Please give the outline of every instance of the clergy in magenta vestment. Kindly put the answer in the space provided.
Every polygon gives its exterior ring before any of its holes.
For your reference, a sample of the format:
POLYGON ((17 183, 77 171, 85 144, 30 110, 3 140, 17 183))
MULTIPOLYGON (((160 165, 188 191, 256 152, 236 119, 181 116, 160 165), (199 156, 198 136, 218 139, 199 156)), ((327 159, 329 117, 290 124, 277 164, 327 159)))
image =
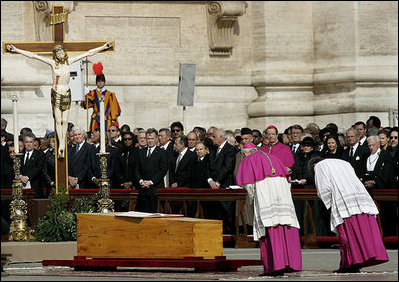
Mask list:
POLYGON ((290 189, 290 185, 287 178, 289 174, 284 165, 276 156, 257 150, 253 143, 248 143, 243 148, 243 152, 247 155, 240 164, 236 178, 237 184, 241 186, 252 185, 254 189, 254 220, 253 224, 254 230, 253 234, 255 240, 260 242, 261 256, 263 262, 265 274, 271 274, 279 272, 300 271, 302 267, 301 250, 299 234, 299 224, 297 219, 290 189), (251 150, 250 155, 247 151, 251 150))
POLYGON ((331 230, 339 235, 341 260, 340 265, 341 272, 357 272, 362 267, 369 266, 385 262, 389 260, 384 246, 376 219, 378 210, 373 200, 362 183, 358 178, 349 162, 338 159, 325 159, 316 163, 314 167, 315 175, 315 182, 318 195, 325 205, 327 209, 331 209, 331 215, 330 224, 331 230))
POLYGON ((290 168, 292 168, 295 162, 294 157, 291 150, 289 146, 277 141, 276 143, 263 146, 261 150, 269 154, 271 154, 277 156, 282 163, 283 163, 285 167, 290 168))

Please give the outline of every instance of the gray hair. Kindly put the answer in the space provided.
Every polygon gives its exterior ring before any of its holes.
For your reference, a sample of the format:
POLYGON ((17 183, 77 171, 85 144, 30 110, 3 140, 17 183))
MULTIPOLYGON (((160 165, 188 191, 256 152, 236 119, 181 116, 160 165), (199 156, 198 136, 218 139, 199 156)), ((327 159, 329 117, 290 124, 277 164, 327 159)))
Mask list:
POLYGON ((225 130, 221 128, 217 128, 218 136, 222 137, 223 139, 227 139, 228 135, 225 130))
POLYGON ((72 128, 72 132, 74 132, 78 130, 82 132, 84 136, 85 140, 87 137, 87 135, 86 130, 79 126, 75 126, 72 128))
POLYGON ((374 140, 378 142, 376 143, 380 143, 381 141, 380 137, 377 135, 372 135, 368 137, 367 137, 366 141, 367 139, 367 143, 369 140, 374 140))
POLYGON ((237 142, 236 141, 236 139, 233 135, 229 135, 227 139, 227 141, 229 141, 233 143, 237 142))
POLYGON ((306 129, 313 129, 318 131, 320 130, 319 126, 315 123, 309 123, 306 127, 306 129))
POLYGON ((8 121, 3 118, 1 118, 1 125, 5 125, 3 126, 7 127, 8 122, 6 122, 8 121))
POLYGON ((155 133, 156 136, 158 136, 158 131, 154 128, 148 128, 146 131, 146 136, 147 134, 151 134, 155 133))
POLYGON ((24 142, 27 137, 32 138, 33 138, 33 142, 34 141, 36 140, 36 136, 31 132, 26 132, 23 136, 23 140, 24 142))
POLYGON ((300 135, 300 137, 304 136, 305 137, 309 137, 313 138, 312 134, 307 132, 302 132, 300 135))
POLYGON ((347 133, 350 131, 354 131, 356 136, 359 137, 360 133, 359 132, 356 128, 352 127, 346 130, 346 134, 347 133))
POLYGON ((146 134, 146 130, 142 129, 143 130, 139 130, 138 133, 139 134, 143 133, 146 134))

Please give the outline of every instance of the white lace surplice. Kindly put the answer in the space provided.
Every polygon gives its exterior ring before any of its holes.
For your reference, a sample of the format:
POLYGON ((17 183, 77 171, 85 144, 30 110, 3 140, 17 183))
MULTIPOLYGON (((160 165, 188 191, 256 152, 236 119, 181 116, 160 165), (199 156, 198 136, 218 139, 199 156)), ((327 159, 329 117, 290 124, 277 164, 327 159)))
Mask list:
POLYGON ((253 224, 254 232, 254 240, 258 240, 260 237, 265 236, 265 228, 280 225, 286 225, 298 228, 299 230, 299 224, 297 219, 290 189, 290 185, 285 177, 268 177, 260 181, 257 181, 255 185, 254 210, 254 220, 253 224))
POLYGON ((348 218, 354 215, 363 213, 376 215, 378 214, 378 210, 373 200, 362 183, 355 174, 355 172, 350 163, 339 159, 326 159, 316 164, 315 169, 315 182, 318 195, 325 205, 327 209, 331 208, 331 212, 330 227, 333 232, 337 233, 336 226, 342 224, 344 218, 348 218))

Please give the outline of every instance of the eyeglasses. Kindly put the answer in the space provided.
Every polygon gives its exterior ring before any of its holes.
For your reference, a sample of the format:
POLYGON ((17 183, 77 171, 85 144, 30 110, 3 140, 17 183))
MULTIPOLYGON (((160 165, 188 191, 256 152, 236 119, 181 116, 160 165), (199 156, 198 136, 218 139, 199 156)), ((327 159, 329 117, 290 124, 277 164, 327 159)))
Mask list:
POLYGON ((178 129, 173 129, 172 132, 180 132, 182 130, 178 129))
POLYGON ((393 139, 398 139, 398 136, 391 136, 388 138, 393 139))
POLYGON ((134 139, 131 138, 123 138, 123 141, 130 141, 134 139))
POLYGON ((110 129, 110 130, 107 131, 109 132, 114 132, 118 131, 114 129, 110 129))

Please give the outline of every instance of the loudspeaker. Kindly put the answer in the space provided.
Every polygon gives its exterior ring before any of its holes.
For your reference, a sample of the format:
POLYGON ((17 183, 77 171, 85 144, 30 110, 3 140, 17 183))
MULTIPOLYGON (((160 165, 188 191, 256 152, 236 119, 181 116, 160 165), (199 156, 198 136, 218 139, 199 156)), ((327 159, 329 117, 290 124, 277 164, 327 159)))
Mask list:
POLYGON ((71 101, 80 101, 84 100, 84 70, 82 61, 80 60, 70 65, 70 77, 69 86, 71 90, 71 101))
POLYGON ((196 69, 196 64, 192 63, 180 63, 179 72, 179 82, 178 89, 177 106, 193 106, 194 98, 195 81, 196 69))

